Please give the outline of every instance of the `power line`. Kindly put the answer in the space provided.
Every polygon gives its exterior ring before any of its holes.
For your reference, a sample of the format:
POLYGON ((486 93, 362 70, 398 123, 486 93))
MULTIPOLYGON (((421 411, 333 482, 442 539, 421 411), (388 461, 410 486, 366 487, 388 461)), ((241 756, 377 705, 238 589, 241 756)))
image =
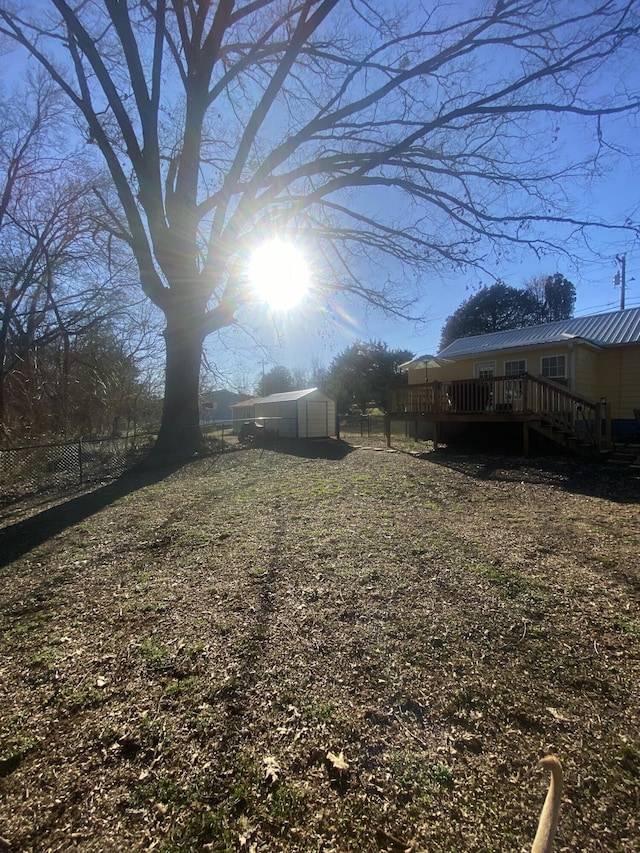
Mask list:
MULTIPOLYGON (((611 310, 620 310, 617 301, 612 301, 605 304, 585 307, 575 312, 575 316, 586 316, 592 312, 611 310)), ((635 297, 630 300, 626 299, 626 307, 640 307, 640 297, 635 297)))

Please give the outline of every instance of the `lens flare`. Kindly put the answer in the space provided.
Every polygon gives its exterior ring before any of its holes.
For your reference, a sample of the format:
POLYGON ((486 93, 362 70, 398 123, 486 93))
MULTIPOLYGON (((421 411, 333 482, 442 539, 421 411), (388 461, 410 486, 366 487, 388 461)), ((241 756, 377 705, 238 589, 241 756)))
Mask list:
POLYGON ((310 286, 310 278, 308 266, 301 251, 291 244, 280 240, 272 240, 255 249, 251 257, 248 270, 249 280, 254 293, 273 310, 285 311, 294 308, 304 297, 310 286))

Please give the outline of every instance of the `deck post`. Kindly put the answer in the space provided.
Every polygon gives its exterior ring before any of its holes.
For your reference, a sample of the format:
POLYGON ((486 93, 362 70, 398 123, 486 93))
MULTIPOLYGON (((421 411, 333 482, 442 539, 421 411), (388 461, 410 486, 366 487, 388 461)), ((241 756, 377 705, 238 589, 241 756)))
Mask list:
MULTIPOLYGON (((528 410, 528 402, 529 378, 528 374, 524 374, 522 378, 522 411, 526 413, 528 410)), ((528 426, 526 429, 528 430, 528 426)))
POLYGON ((438 419, 433 420, 433 440, 434 450, 438 448, 439 440, 439 427, 440 423, 438 419))
POLYGON ((611 423, 610 406, 606 398, 602 397, 596 404, 595 410, 596 436, 596 442, 598 451, 602 451, 603 447, 607 448, 611 448, 611 423), (604 421, 604 435, 603 432, 603 419, 604 421))
POLYGON ((610 406, 608 402, 605 403, 605 444, 606 448, 611 448, 612 444, 612 435, 611 412, 610 406))
POLYGON ((523 421, 523 451, 524 455, 528 456, 530 451, 530 444, 529 440, 530 436, 529 431, 529 425, 527 421, 523 421))
POLYGON ((385 413, 385 431, 387 447, 391 447, 391 421, 389 413, 385 413))
MULTIPOLYGON (((436 415, 440 413, 441 405, 441 389, 442 383, 439 381, 433 381, 433 411, 436 415)), ((426 388, 425 391, 426 394, 426 388)))

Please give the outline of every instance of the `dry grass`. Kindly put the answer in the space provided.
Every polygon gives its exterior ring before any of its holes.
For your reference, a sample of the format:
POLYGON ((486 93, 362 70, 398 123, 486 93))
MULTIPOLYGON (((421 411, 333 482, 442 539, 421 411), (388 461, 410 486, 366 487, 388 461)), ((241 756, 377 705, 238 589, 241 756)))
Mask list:
POLYGON ((0 696, 0 850, 319 851, 521 851, 532 841, 546 783, 535 762, 549 750, 559 755, 566 770, 567 786, 556 850, 640 851, 640 529, 638 476, 557 459, 532 461, 438 451, 419 458, 406 453, 377 449, 299 445, 231 451, 153 476, 139 474, 79 497, 5 507, 2 549, 0 696))

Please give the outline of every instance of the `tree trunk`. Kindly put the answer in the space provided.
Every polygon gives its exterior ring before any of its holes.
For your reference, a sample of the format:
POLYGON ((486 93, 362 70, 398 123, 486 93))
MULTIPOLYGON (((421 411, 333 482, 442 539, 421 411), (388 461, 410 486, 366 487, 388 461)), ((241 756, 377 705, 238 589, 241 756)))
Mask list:
POLYGON ((0 324, 0 433, 6 430, 6 392, 9 374, 6 369, 7 357, 7 347, 9 323, 9 319, 12 306, 6 301, 4 308, 4 315, 0 324))
POLYGON ((158 459, 169 461, 191 457, 201 449, 202 439, 199 423, 199 381, 204 335, 200 332, 198 319, 181 311, 173 311, 167 318, 167 324, 164 333, 166 348, 165 390, 161 426, 152 456, 158 459))
POLYGON ((6 412, 5 391, 7 379, 8 378, 3 369, 0 369, 0 437, 6 431, 6 412))

